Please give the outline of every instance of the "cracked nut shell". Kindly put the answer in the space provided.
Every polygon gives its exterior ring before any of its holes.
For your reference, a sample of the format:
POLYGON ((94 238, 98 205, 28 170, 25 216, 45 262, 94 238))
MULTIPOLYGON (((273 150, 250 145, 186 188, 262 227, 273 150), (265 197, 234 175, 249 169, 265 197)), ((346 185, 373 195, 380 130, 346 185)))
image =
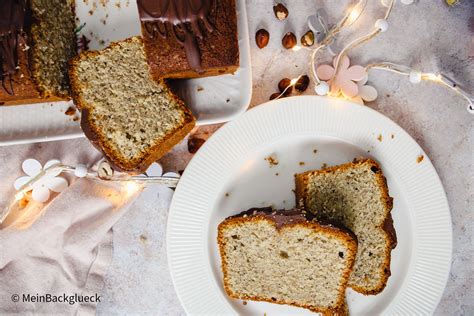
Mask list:
POLYGON ((281 3, 279 3, 272 7, 276 18, 281 21, 284 20, 288 17, 289 13, 288 8, 287 10, 286 6, 281 3))
POLYGON ((306 47, 309 47, 313 45, 314 43, 314 33, 310 30, 309 30, 302 36, 301 40, 301 44, 306 47))

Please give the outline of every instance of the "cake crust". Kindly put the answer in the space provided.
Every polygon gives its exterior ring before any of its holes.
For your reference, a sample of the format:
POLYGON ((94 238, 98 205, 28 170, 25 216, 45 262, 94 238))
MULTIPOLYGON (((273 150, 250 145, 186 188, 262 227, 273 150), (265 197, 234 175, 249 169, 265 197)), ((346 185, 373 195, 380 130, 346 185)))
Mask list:
POLYGON ((308 176, 315 174, 330 174, 336 171, 345 171, 350 169, 357 168, 363 165, 368 165, 374 172, 378 187, 382 194, 381 199, 385 207, 385 219, 379 228, 384 231, 386 237, 385 240, 386 244, 385 249, 384 263, 379 272, 381 276, 381 280, 376 288, 370 289, 354 284, 348 285, 354 290, 365 295, 374 295, 383 291, 391 274, 390 266, 391 258, 391 251, 397 246, 397 239, 392 217, 391 212, 393 205, 393 199, 389 194, 386 178, 385 178, 378 163, 371 159, 360 159, 353 162, 337 166, 329 167, 321 170, 311 171, 295 175, 295 186, 296 204, 300 207, 308 210, 309 206, 307 205, 308 185, 309 181, 308 176))

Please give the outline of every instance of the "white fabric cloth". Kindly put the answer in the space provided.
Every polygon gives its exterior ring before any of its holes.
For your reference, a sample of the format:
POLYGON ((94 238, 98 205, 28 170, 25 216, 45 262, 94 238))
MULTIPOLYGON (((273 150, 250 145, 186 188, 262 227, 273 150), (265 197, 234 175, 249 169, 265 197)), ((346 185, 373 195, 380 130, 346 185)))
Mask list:
MULTIPOLYGON (((20 212, 8 218, 0 228, 0 314, 40 314, 95 315, 96 302, 81 303, 23 302, 23 295, 33 297, 50 294, 60 296, 89 295, 94 298, 101 293, 105 274, 112 258, 113 249, 111 228, 130 206, 136 195, 129 195, 125 186, 116 184, 105 184, 86 179, 76 179, 66 190, 46 204, 44 208, 33 202, 20 212), (14 302, 17 294, 20 302, 14 302)), ((21 160, 7 162, 18 165, 7 170, 3 167, 0 171, 0 176, 4 176, 0 185, 0 207, 4 207, 8 198, 14 193, 12 185, 14 178, 21 175, 21 160)), ((58 158, 42 153, 37 154, 48 158, 58 158)), ((91 162, 90 157, 83 162, 91 162)))

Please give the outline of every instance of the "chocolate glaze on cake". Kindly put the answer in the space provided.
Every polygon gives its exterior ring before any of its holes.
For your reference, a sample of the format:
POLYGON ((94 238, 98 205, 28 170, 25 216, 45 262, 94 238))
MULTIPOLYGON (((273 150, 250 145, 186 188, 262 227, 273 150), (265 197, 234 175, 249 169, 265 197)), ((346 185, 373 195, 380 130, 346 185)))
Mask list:
POLYGON ((301 210, 297 208, 286 210, 284 209, 276 210, 271 207, 264 207, 262 208, 251 208, 236 215, 228 217, 230 218, 245 217, 259 216, 263 216, 272 220, 275 222, 277 229, 279 229, 286 225, 298 223, 309 222, 317 223, 321 226, 330 227, 334 228, 349 234, 357 241, 357 236, 353 232, 347 228, 341 223, 337 221, 326 220, 324 219, 320 220, 316 220, 314 215, 301 210))
POLYGON ((144 24, 147 35, 153 38, 157 35, 167 39, 171 33, 178 43, 184 47, 189 66, 197 72, 202 72, 201 61, 201 55, 196 38, 203 39, 203 27, 209 32, 213 32, 214 28, 209 21, 208 17, 211 7, 211 0, 138 0, 137 3, 141 20, 144 24))
POLYGON ((239 68, 239 50, 237 20, 237 14, 235 0, 137 0, 146 55, 152 77, 158 81, 162 79, 187 79, 233 73, 239 68))
POLYGON ((23 31, 26 7, 26 0, 1 0, 0 3, 0 79, 2 82, 2 87, 8 94, 13 95, 14 93, 12 76, 17 72, 19 63, 18 50, 20 40, 19 37, 23 31))
POLYGON ((283 225, 301 222, 308 222, 304 215, 301 211, 297 209, 285 210, 274 210, 270 207, 265 207, 263 208, 252 208, 246 211, 239 213, 238 215, 232 216, 229 218, 237 217, 241 217, 254 216, 261 215, 272 219, 276 224, 277 228, 281 228, 283 225))

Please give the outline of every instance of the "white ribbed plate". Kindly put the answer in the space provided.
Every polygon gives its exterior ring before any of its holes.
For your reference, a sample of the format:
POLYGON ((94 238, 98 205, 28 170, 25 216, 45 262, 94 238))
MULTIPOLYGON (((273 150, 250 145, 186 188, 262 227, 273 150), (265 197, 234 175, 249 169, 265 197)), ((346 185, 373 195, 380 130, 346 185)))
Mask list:
POLYGON ((393 218, 398 237, 398 246, 392 253, 391 276, 385 290, 377 296, 365 296, 347 290, 348 304, 352 315, 425 315, 433 312, 442 295, 450 270, 452 243, 451 219, 446 197, 440 180, 429 159, 420 147, 403 129, 381 114, 367 107, 340 100, 320 97, 297 97, 283 99, 256 107, 218 130, 204 145, 189 164, 174 194, 168 221, 167 246, 170 269, 177 293, 187 313, 195 315, 201 314, 218 315, 246 314, 250 315, 311 314, 303 309, 258 302, 249 302, 246 306, 240 301, 228 298, 223 291, 216 237, 217 225, 226 217, 255 206, 270 205, 287 208, 294 207, 293 174, 321 167, 324 163, 331 165, 352 161, 356 156, 372 157, 380 163, 387 178, 390 194, 394 199, 393 218), (271 168, 264 158, 275 154, 280 164, 271 168), (420 163, 416 160, 421 154, 425 157, 420 163))
MULTIPOLYGON (((228 121, 236 117, 248 108, 252 92, 252 84, 249 36, 245 0, 237 0, 238 35, 240 59, 240 68, 233 74, 188 80, 175 81, 176 92, 184 99, 186 104, 190 107, 197 119, 197 125, 215 124, 228 121)), ((0 146, 5 145, 75 138, 83 136, 78 120, 73 120, 73 116, 68 116, 64 113, 70 104, 66 102, 48 103, 16 106, 0 107, 0 146)), ((78 25, 86 24, 80 32, 91 40, 88 47, 92 50, 101 49, 113 41, 117 41, 140 34, 140 27, 136 0, 90 1, 78 0, 76 4, 76 14, 79 20, 78 25)))

